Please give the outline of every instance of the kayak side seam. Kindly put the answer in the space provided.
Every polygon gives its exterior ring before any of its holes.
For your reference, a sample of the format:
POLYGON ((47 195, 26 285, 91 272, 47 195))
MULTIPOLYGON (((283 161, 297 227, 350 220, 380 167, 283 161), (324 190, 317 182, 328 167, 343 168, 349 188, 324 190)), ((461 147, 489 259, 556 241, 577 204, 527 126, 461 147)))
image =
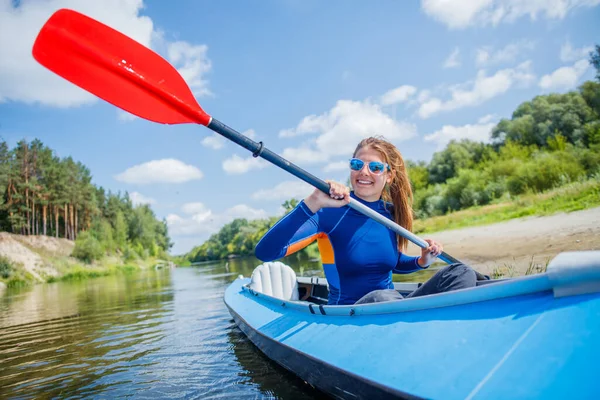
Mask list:
POLYGON ((492 377, 500 368, 505 362, 521 344, 524 340, 533 330, 538 324, 542 318, 545 314, 541 313, 532 324, 517 340, 498 362, 490 371, 477 385, 465 399, 466 400, 470 400, 474 398, 477 394, 483 387, 492 377))

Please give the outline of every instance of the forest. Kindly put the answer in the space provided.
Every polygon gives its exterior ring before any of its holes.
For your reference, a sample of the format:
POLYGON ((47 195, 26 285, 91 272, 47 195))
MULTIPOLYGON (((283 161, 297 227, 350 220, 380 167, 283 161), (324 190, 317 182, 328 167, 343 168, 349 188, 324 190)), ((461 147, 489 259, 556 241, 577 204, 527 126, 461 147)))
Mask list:
POLYGON ((0 230, 23 235, 46 235, 75 241, 73 256, 88 262, 113 254, 123 256, 124 259, 143 258, 150 256, 166 257, 171 245, 166 222, 158 220, 149 205, 134 205, 127 194, 113 193, 93 184, 91 172, 86 166, 70 157, 61 158, 39 140, 28 141, 20 140, 12 150, 4 140, 0 141, 0 230))

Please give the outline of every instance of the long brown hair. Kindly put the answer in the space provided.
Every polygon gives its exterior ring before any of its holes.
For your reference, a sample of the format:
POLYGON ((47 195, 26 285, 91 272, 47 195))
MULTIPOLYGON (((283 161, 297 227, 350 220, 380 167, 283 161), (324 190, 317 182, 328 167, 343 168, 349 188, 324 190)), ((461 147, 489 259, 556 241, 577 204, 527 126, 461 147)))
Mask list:
MULTIPOLYGON (((412 231, 413 219, 413 212, 412 207, 413 195, 411 185, 403 158, 399 150, 392 144, 380 136, 365 138, 359 143, 354 152, 353 157, 357 154, 360 149, 367 147, 379 152, 384 161, 390 166, 392 178, 390 184, 387 184, 382 193, 382 198, 385 202, 393 203, 393 218, 396 223, 409 231, 412 231)), ((398 251, 402 251, 408 246, 408 240, 397 234, 398 251)))

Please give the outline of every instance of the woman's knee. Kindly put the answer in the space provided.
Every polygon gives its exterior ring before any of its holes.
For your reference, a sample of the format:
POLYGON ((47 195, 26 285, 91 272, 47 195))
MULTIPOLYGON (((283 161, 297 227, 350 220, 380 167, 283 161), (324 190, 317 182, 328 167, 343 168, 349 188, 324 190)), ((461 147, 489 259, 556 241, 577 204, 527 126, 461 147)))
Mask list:
POLYGON ((392 289, 384 289, 380 290, 377 290, 370 292, 357 301, 355 304, 364 304, 382 302, 390 301, 399 300, 403 299, 403 296, 399 294, 396 290, 392 289))
POLYGON ((455 263, 446 267, 444 272, 447 277, 451 277, 454 281, 459 281, 463 287, 470 287, 476 285, 477 277, 476 272, 469 266, 462 263, 455 263))

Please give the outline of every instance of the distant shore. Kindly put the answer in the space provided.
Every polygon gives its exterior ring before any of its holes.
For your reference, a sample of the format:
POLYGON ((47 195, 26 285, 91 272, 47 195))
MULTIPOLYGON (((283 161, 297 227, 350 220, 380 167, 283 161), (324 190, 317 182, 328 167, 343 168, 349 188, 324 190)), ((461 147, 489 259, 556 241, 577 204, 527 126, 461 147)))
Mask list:
POLYGON ((70 257, 74 247, 74 242, 66 239, 40 235, 18 235, 0 231, 0 255, 8 259, 11 265, 10 276, 0 278, 0 293, 8 286, 24 286, 37 283, 52 282, 59 280, 78 280, 108 275, 120 272, 126 272, 153 267, 162 268, 169 268, 173 266, 171 262, 152 258, 144 260, 138 259, 127 262, 116 256, 106 257, 91 264, 87 264, 80 260, 70 257))

